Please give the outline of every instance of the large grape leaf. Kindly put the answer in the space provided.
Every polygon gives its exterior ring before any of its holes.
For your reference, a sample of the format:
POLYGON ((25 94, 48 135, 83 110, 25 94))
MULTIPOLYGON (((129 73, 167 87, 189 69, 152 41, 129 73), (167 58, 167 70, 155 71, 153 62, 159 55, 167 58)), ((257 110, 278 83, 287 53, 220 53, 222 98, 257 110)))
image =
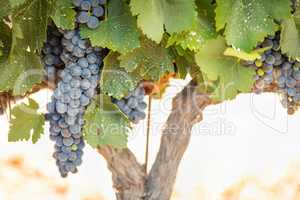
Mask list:
POLYGON ((95 148, 100 147, 106 145, 110 145, 116 148, 126 148, 127 144, 127 138, 129 130, 130 124, 128 120, 118 109, 111 101, 111 98, 105 95, 101 95, 93 101, 88 107, 85 113, 84 120, 85 118, 85 125, 83 131, 84 137, 88 144, 95 148))
POLYGON ((130 4, 132 13, 137 16, 137 21, 138 25, 147 36, 151 39, 159 43, 161 40, 164 32, 164 28, 170 33, 179 32, 190 29, 197 15, 195 8, 196 8, 194 0, 139 0, 131 0, 130 4))
POLYGON ((43 78, 43 67, 40 60, 40 57, 34 54, 25 52, 19 52, 22 54, 13 61, 10 61, 6 63, 0 65, 0 71, 1 69, 0 78, 0 91, 4 91, 13 90, 13 95, 24 95, 26 92, 31 90, 33 85, 41 82, 43 78))
POLYGON ((120 99, 123 97, 128 95, 130 91, 133 91, 137 85, 139 79, 133 74, 125 71, 125 69, 120 67, 120 63, 118 59, 118 58, 120 54, 112 52, 105 57, 104 62, 104 67, 102 71, 101 80, 101 88, 103 92, 118 99, 120 99))
POLYGON ((12 118, 10 121, 10 127, 8 137, 8 141, 13 142, 17 141, 24 140, 28 141, 31 137, 32 142, 35 143, 37 142, 43 133, 43 128, 45 121, 44 116, 41 114, 37 112, 37 111, 39 107, 37 103, 33 100, 29 98, 29 104, 27 104, 23 103, 13 108, 11 112, 12 118))
POLYGON ((60 0, 56 0, 54 8, 51 16, 53 20, 57 27, 64 29, 74 29, 75 25, 75 19, 76 13, 74 9, 73 8, 72 0, 63 0, 65 1, 60 0))
POLYGON ((26 1, 24 0, 9 0, 10 5, 13 7, 18 6, 24 3, 26 1))
POLYGON ((125 53, 130 51, 140 45, 139 38, 139 33, 135 17, 132 16, 130 11, 128 5, 122 1, 118 0, 110 0, 108 3, 108 15, 106 19, 101 23, 97 29, 92 30, 86 27, 81 27, 80 32, 82 36, 90 39, 93 45, 98 46, 106 47, 112 50, 117 51, 121 53, 125 53))
MULTIPOLYGON (((4 53, 0 58, 0 91, 5 91, 12 90, 14 95, 21 95, 32 88, 32 84, 39 83, 42 79, 43 68, 38 51, 41 49, 46 38, 46 33, 49 15, 52 11, 54 1, 42 0, 10 0, 11 14, 10 18, 11 20, 10 26, 11 30, 9 31, 10 35, 4 35, 1 33, 0 37, 4 45, 4 53)), ((0 30, 4 32, 4 29, 0 30)))
POLYGON ((17 38, 16 35, 12 35, 12 39, 11 46, 9 53, 7 52, 8 55, 2 58, 2 62, 0 64, 0 91, 8 91, 12 90, 14 95, 23 95, 25 92, 30 90, 34 84, 41 82, 43 75, 43 66, 40 57, 35 52, 29 51, 24 40, 17 38))
POLYGON ((125 68, 127 72, 132 72, 140 76, 140 79, 151 80, 158 81, 162 76, 168 72, 173 72, 174 70, 172 59, 172 57, 168 50, 162 46, 148 39, 143 38, 142 42, 141 47, 135 49, 131 52, 124 54, 119 57, 120 61, 120 67, 125 68))
POLYGON ((216 17, 216 24, 217 30, 222 30, 225 26, 225 33, 226 39, 228 44, 232 45, 233 47, 241 49, 247 52, 251 51, 254 47, 268 35, 273 34, 277 27, 273 19, 279 20, 288 18, 291 14, 290 0, 250 0, 246 1, 242 0, 217 0, 216 17))
POLYGON ((11 11, 11 7, 9 3, 8 4, 6 0, 0 0, 0 20, 2 20, 2 18, 9 15, 11 11))
POLYGON ((253 76, 255 75, 255 71, 251 68, 247 68, 241 65, 237 59, 233 57, 225 56, 223 53, 226 48, 226 43, 224 38, 218 37, 217 39, 213 39, 207 42, 199 52, 195 56, 197 64, 199 65, 202 72, 207 76, 208 80, 220 82, 212 97, 218 100, 223 100, 232 99, 240 92, 249 92, 254 82, 253 76))
POLYGON ((281 48, 282 53, 284 53, 293 58, 295 58, 300 59, 300 22, 299 24, 300 18, 300 13, 298 10, 295 14, 295 16, 290 18, 283 21, 281 25, 282 25, 281 36, 280 42, 281 48), (296 23, 297 21, 297 25, 296 23))
POLYGON ((6 24, 0 22, 0 27, 4 32, 0 32, 0 39, 4 44, 4 54, 0 58, 0 91, 13 91, 13 95, 23 95, 25 92, 30 90, 34 84, 41 82, 43 75, 43 66, 40 57, 37 52, 31 49, 28 44, 28 40, 24 36, 24 31, 21 25, 17 23, 13 23, 11 30, 6 24))
POLYGON ((41 49, 46 38, 46 34, 48 22, 49 15, 51 14, 53 7, 53 1, 43 0, 26 0, 25 3, 18 7, 18 9, 15 9, 12 16, 13 27, 18 27, 23 39, 25 44, 28 46, 28 50, 33 51, 41 49))
POLYGON ((179 45, 184 49, 188 49, 194 51, 198 51, 206 41, 207 40, 216 37, 216 33, 213 24, 211 24, 208 20, 199 17, 197 20, 195 20, 192 26, 189 30, 178 33, 173 33, 169 38, 167 43, 167 47, 171 46, 172 45, 179 45))

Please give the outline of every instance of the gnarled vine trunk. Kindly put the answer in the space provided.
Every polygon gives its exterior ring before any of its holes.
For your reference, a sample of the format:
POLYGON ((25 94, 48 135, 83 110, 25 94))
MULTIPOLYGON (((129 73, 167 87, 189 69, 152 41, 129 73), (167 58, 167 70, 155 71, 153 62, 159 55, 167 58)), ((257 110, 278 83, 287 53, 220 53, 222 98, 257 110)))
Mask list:
POLYGON ((177 172, 180 162, 189 143, 190 139, 192 126, 202 120, 202 111, 207 105, 211 104, 211 102, 207 95, 198 92, 193 81, 191 81, 173 100, 172 110, 168 118, 164 128, 159 151, 149 174, 146 174, 143 165, 138 163, 133 153, 127 149, 119 150, 108 147, 99 148, 99 152, 104 156, 108 164, 108 167, 112 173, 113 184, 116 191, 117 200, 169 200, 171 196, 176 177, 177 172))

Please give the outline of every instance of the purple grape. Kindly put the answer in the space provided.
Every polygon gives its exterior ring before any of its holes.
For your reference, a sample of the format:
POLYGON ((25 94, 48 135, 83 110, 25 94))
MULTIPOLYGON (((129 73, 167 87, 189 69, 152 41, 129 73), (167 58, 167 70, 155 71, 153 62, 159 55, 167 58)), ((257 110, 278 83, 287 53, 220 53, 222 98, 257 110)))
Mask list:
POLYGON ((83 0, 80 5, 80 7, 82 10, 86 10, 87 11, 91 9, 91 5, 92 6, 90 1, 88 0, 83 0))
POLYGON ((92 29, 96 29, 99 25, 99 19, 97 17, 93 16, 89 16, 88 23, 87 21, 87 26, 92 29))
POLYGON ((96 17, 100 17, 104 15, 104 9, 100 6, 98 7, 94 7, 92 10, 93 15, 96 17))

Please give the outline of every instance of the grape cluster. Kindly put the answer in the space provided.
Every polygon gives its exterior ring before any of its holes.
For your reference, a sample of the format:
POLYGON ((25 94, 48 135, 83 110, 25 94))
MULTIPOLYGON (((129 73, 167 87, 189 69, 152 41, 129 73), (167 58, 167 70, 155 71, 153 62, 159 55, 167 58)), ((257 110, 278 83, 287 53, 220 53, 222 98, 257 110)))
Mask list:
POLYGON ((288 113, 292 115, 299 105, 300 101, 300 62, 292 60, 291 60, 284 62, 280 69, 276 70, 275 74, 276 78, 275 80, 279 89, 279 93, 282 95, 281 101, 284 107, 288 109, 288 113))
POLYGON ((48 110, 50 114, 50 139, 55 141, 55 150, 54 157, 62 177, 66 177, 68 172, 77 173, 77 168, 82 162, 81 158, 83 153, 82 149, 85 146, 82 134, 82 128, 84 124, 84 112, 92 97, 94 96, 96 87, 99 80, 100 68, 102 65, 102 56, 100 48, 94 48, 90 46, 89 41, 81 38, 77 30, 70 31, 64 31, 61 41, 63 48, 60 58, 64 62, 65 67, 59 74, 60 80, 57 85, 52 97, 52 101, 48 105, 48 110))
POLYGON ((289 109, 287 110, 291 115, 298 106, 300 102, 300 63, 297 61, 289 59, 286 55, 281 53, 280 46, 280 36, 279 32, 274 36, 270 36, 265 39, 257 48, 266 48, 267 50, 262 54, 260 58, 254 61, 243 61, 245 65, 256 68, 256 75, 255 77, 256 81, 254 87, 255 91, 260 92, 265 88, 272 85, 272 84, 278 87, 278 91, 281 95, 281 101, 284 107, 289 109))
POLYGON ((145 91, 142 84, 139 84, 137 88, 128 95, 125 97, 119 100, 113 98, 112 101, 112 102, 116 104, 119 108, 128 118, 130 120, 134 123, 138 123, 141 120, 145 119, 146 116, 145 111, 147 105, 144 101, 145 93, 145 91))
POLYGON ((260 48, 265 48, 269 50, 264 51, 260 58, 255 60, 256 61, 244 61, 242 62, 248 66, 255 68, 256 72, 255 79, 255 83, 254 88, 256 92, 260 93, 266 85, 270 85, 274 80, 273 78, 273 74, 274 68, 279 67, 285 62, 285 58, 286 57, 281 54, 279 43, 280 37, 279 33, 274 36, 270 36, 263 41, 257 48, 262 49, 260 48))
POLYGON ((73 0, 73 4, 76 8, 77 14, 77 23, 82 24, 86 24, 89 28, 94 29, 98 27, 99 26, 99 22, 104 15, 105 11, 103 7, 106 3, 106 0, 73 0))
MULTIPOLYGON (((55 142, 55 151, 53 155, 62 177, 66 177, 70 171, 72 173, 77 173, 77 168, 82 162, 83 149, 85 145, 83 138, 82 131, 84 123, 84 113, 92 98, 96 92, 97 84, 100 78, 103 58, 107 52, 103 49, 91 46, 89 40, 81 38, 78 28, 80 24, 85 24, 90 28, 95 29, 99 24, 99 20, 103 19, 104 12, 103 5, 107 2, 104 0, 72 0, 78 14, 76 21, 76 29, 67 31, 54 29, 55 31, 50 28, 45 46, 43 52, 43 59, 47 69, 51 67, 51 70, 46 70, 48 76, 59 77, 57 87, 54 91, 50 102, 47 106, 48 112, 47 117, 50 122, 50 139, 55 142), (57 65, 62 66, 61 69, 55 72, 57 65)), ((145 93, 143 86, 139 85, 131 94, 120 100, 112 99, 128 117, 131 120, 136 123, 140 120, 145 118, 144 110, 148 106, 143 101, 145 93)))
POLYGON ((46 78, 50 81, 54 80, 57 74, 58 69, 63 66, 63 63, 60 57, 63 48, 61 42, 62 35, 59 31, 55 26, 51 24, 51 25, 48 26, 47 33, 47 38, 46 42, 43 47, 42 52, 42 58, 44 65, 44 66, 46 73, 46 78))

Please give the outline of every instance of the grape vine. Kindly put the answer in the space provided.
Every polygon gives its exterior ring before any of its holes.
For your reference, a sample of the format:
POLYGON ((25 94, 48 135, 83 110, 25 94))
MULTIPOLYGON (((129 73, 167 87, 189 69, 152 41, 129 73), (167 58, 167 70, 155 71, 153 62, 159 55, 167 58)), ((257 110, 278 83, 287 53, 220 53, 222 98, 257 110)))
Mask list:
MULTIPOLYGON (((53 1, 47 0, 37 1, 23 0, 0 3, 0 114, 5 111, 7 103, 16 98, 27 98, 32 93, 44 88, 45 82, 52 83, 55 88, 48 107, 47 118, 50 124, 50 138, 55 143, 53 155, 63 178, 70 173, 76 173, 82 161, 83 149, 86 144, 96 148, 107 145, 118 148, 126 148, 128 133, 131 127, 144 119, 147 105, 144 101, 146 95, 162 98, 171 78, 186 79, 188 74, 197 84, 199 91, 208 95, 214 103, 231 100, 241 93, 269 91, 280 94, 280 99, 289 114, 293 114, 300 105, 300 21, 299 0, 282 0, 278 1, 264 0, 247 1, 239 0, 226 1, 222 0, 183 0, 179 2, 167 0, 142 1, 138 0, 77 0, 53 1), (145 83, 150 83, 154 90, 146 91, 145 83)), ((12 111, 13 117, 10 123, 9 141, 27 140, 31 137, 34 144, 43 132, 44 114, 39 112, 38 104, 30 98, 28 104, 17 105, 12 111), (28 115, 20 109, 25 107, 34 111, 32 115, 28 115), (27 118, 30 122, 23 131, 22 118, 27 118)))

